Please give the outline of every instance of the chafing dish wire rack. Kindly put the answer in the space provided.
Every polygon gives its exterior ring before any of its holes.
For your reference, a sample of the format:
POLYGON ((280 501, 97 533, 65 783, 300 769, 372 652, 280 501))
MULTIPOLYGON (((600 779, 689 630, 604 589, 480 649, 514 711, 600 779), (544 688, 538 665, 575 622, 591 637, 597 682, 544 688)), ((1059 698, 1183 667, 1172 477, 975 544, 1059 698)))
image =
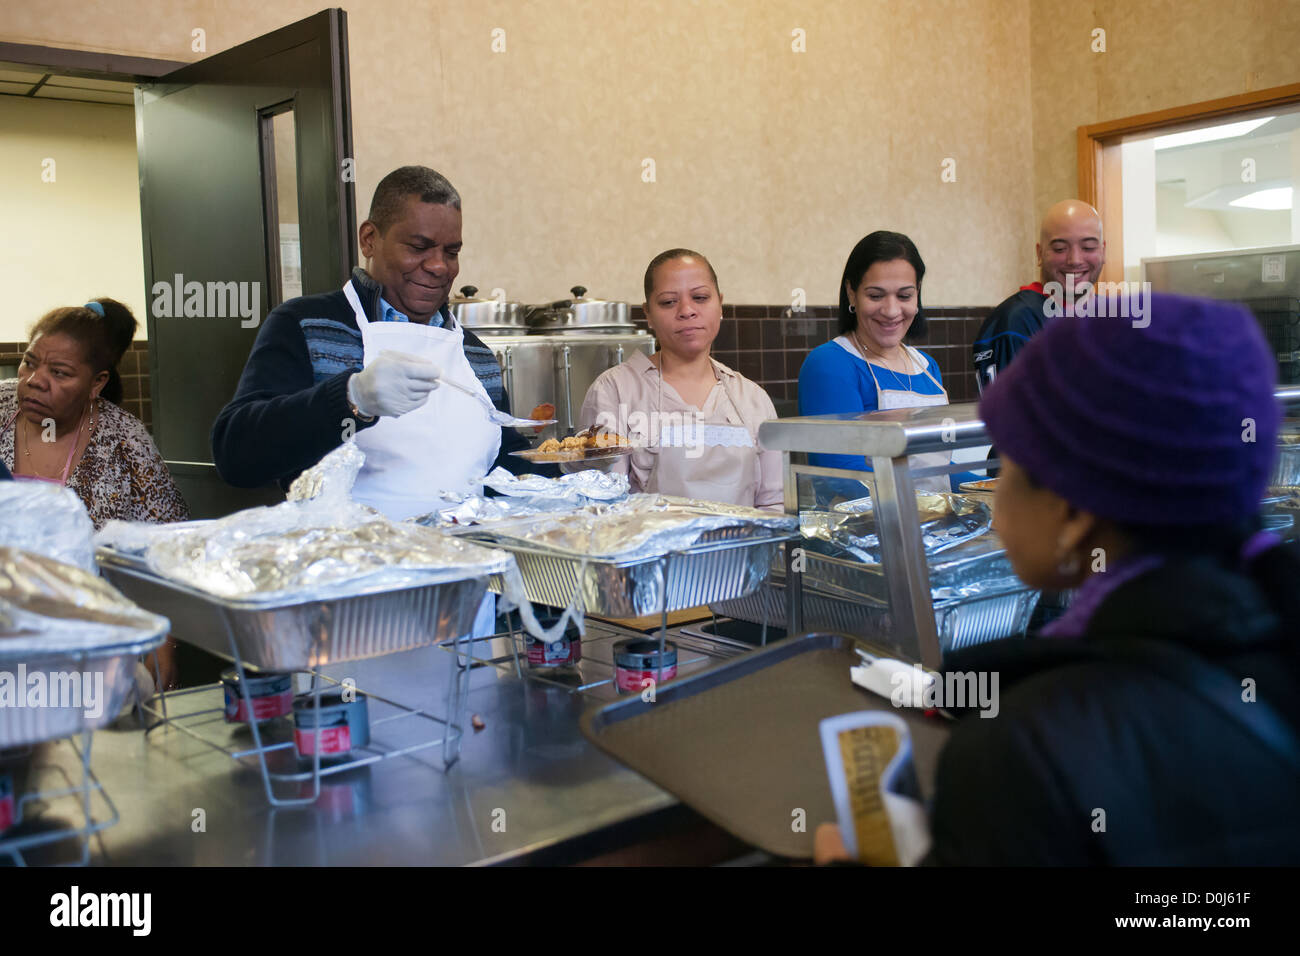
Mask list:
MULTIPOLYGON (((60 765, 32 764, 31 775, 38 776, 47 769, 55 770, 67 785, 62 787, 33 789, 21 794, 14 793, 14 816, 9 828, 0 834, 0 858, 8 858, 15 866, 22 867, 28 864, 23 852, 69 840, 80 840, 80 854, 71 865, 85 866, 90 862, 91 836, 116 824, 120 819, 119 811, 91 769, 93 730, 88 728, 54 743, 56 747, 65 742, 78 754, 81 769, 79 782, 74 781, 60 765), (80 823, 56 826, 31 832, 33 821, 28 811, 43 805, 49 809, 72 802, 79 804, 76 814, 80 819, 80 823), (108 815, 96 821, 92 807, 97 794, 103 803, 108 815)), ((7 757, 20 756, 32 749, 31 745, 0 754, 7 757)))
MULTIPOLYGON (((573 693, 606 701, 617 699, 622 695, 614 691, 616 664, 589 652, 595 646, 623 639, 645 639, 646 632, 607 621, 587 622, 582 640, 584 649, 580 667, 595 673, 583 674, 576 680, 559 679, 546 668, 534 668, 520 662, 526 658, 525 635, 509 615, 505 629, 491 635, 475 638, 470 643, 471 665, 494 667, 505 673, 512 671, 517 679, 533 681, 573 693), (499 654, 494 646, 496 642, 504 642, 504 652, 499 654), (477 650, 480 645, 486 648, 485 653, 477 650)), ((683 632, 673 638, 678 647, 677 673, 683 676, 698 668, 752 650, 752 645, 726 639, 683 632)), ((454 640, 446 640, 438 644, 445 652, 460 652, 454 640)))
MULTIPOLYGON (((485 535, 485 542, 514 554, 528 599, 536 603, 617 617, 659 616, 656 682, 662 682, 669 612, 744 597, 762 586, 782 545, 799 537, 798 531, 785 533, 765 528, 728 527, 706 532, 701 542, 655 556, 601 560, 485 535)), ((499 593, 505 588, 502 575, 494 575, 488 587, 499 593)), ((515 665, 519 672, 518 643, 514 643, 515 665)))
MULTIPOLYGON (((468 642, 474 612, 487 588, 487 576, 282 606, 216 597, 156 575, 101 552, 100 565, 111 580, 140 606, 166 606, 177 637, 234 662, 245 713, 254 714, 247 669, 310 673, 314 735, 321 740, 320 695, 328 679, 318 671, 318 666, 387 654, 435 643, 447 631, 468 642), (212 635, 211 630, 225 631, 225 643, 212 635), (213 613, 221 628, 211 627, 213 613)), ((293 740, 266 741, 259 721, 247 721, 253 747, 234 749, 199 730, 222 710, 211 708, 170 716, 167 702, 210 689, 214 686, 159 692, 141 710, 157 720, 146 733, 170 726, 240 762, 255 756, 267 801, 271 806, 304 806, 317 802, 322 777, 442 744, 442 764, 449 768, 460 757, 468 695, 469 663, 466 655, 447 677, 446 718, 356 688, 357 695, 392 707, 400 713, 369 722, 373 727, 411 716, 438 725, 439 735, 405 747, 387 748, 373 741, 356 748, 356 756, 321 763, 321 746, 313 747, 310 773, 295 766, 268 766, 268 756, 286 762, 296 747, 293 740), (277 795, 275 784, 293 784, 298 796, 277 795)))

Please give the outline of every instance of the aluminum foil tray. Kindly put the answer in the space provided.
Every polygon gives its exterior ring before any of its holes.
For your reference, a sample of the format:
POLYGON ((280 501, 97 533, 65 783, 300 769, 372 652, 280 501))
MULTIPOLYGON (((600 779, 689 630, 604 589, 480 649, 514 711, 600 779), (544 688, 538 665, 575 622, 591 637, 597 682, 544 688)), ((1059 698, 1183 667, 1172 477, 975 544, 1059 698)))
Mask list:
MULTIPOLYGON (((941 653, 1007 637, 1022 632, 1027 628, 1040 595, 1038 591, 1026 590, 970 600, 954 601, 935 608, 936 627, 941 653)), ((805 587, 803 595, 804 630, 835 630, 860 636, 909 656, 915 656, 915 648, 905 647, 891 628, 888 608, 872 604, 860 603, 817 592, 805 587)), ((711 604, 710 609, 716 614, 761 625, 785 627, 787 612, 784 584, 769 582, 748 597, 711 604)))
POLYGON ((595 745, 738 838, 769 853, 795 859, 811 858, 816 824, 836 820, 819 737, 819 721, 839 714, 878 709, 900 716, 909 725, 918 780, 925 798, 932 796, 935 766, 949 730, 944 721, 900 709, 851 683, 848 669, 859 662, 851 637, 834 634, 811 634, 778 642, 660 686, 652 703, 637 695, 587 710, 581 720, 582 733, 595 745), (807 826, 800 831, 790 825, 794 808, 804 809, 807 826))
POLYGON ((0 672, 5 675, 0 695, 0 750, 30 745, 100 728, 115 719, 134 686, 136 658, 160 646, 169 631, 168 620, 135 607, 94 573, 38 554, 0 547, 0 672))
MULTIPOLYGON (((587 614, 620 618, 637 617, 698 606, 750 594, 766 581, 783 542, 794 536, 767 528, 738 526, 706 532, 696 544, 668 555, 666 585, 661 557, 646 557, 617 561, 591 560, 528 546, 519 542, 493 538, 486 532, 492 545, 515 554, 529 601, 561 608, 579 604, 587 614)), ((493 577, 492 590, 500 592, 503 585, 500 575, 493 577)))
POLYGON ((173 636, 227 659, 232 655, 226 628, 228 623, 240 659, 255 668, 273 670, 303 670, 328 664, 374 657, 452 639, 469 632, 488 584, 487 576, 268 608, 253 600, 222 599, 160 577, 144 567, 143 559, 102 548, 96 554, 103 574, 138 605, 171 618, 173 636))
MULTIPOLYGON (((948 551, 930 565, 936 627, 941 653, 1021 633, 1028 625, 1041 592, 1026 588, 1013 576, 1001 555, 989 552, 967 555, 948 551)), ((880 568, 847 559, 805 551, 802 599, 803 621, 805 630, 835 630, 862 636, 914 657, 916 648, 905 646, 892 627, 886 584, 880 568)), ((714 613, 757 624, 785 627, 788 619, 783 566, 774 568, 768 582, 746 597, 710 604, 714 613)), ((985 547, 971 542, 970 551, 985 547)))
POLYGON ((1285 443, 1278 446, 1278 456, 1270 482, 1274 486, 1291 486, 1300 485, 1300 443, 1285 443))
MULTIPOLYGON (((29 677, 34 673, 68 675, 79 673, 82 682, 91 681, 103 690, 97 694, 97 705, 94 713, 88 713, 85 707, 16 707, 0 706, 0 751, 63 738, 105 726, 117 717, 134 688, 137 653, 125 653, 116 655, 87 658, 76 656, 44 658, 23 663, 23 672, 29 677)), ((7 664, 3 668, 16 675, 19 671, 17 667, 7 664)), ((166 635, 160 634, 154 644, 160 644, 166 635)))

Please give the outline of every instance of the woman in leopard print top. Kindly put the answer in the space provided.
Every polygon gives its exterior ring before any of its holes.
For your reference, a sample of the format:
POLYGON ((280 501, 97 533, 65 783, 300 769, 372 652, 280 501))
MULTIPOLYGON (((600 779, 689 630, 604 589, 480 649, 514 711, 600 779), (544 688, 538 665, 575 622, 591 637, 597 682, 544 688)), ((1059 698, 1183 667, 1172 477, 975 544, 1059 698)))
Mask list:
POLYGON ((73 489, 85 504, 96 530, 112 519, 161 523, 187 519, 189 511, 143 423, 114 403, 121 398, 121 382, 115 367, 134 335, 136 321, 124 304, 102 298, 83 307, 55 309, 35 325, 16 381, 0 382, 0 459, 20 481, 25 478, 62 483, 73 489))

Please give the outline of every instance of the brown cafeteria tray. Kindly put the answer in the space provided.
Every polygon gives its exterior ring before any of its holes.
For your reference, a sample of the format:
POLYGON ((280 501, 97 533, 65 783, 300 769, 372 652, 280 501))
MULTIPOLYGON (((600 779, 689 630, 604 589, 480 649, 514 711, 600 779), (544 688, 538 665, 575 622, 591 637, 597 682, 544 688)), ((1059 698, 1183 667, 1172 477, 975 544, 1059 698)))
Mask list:
POLYGON ((816 826, 836 820, 819 735, 820 720, 840 714, 874 709, 895 713, 908 723, 919 782, 925 799, 931 797, 936 760, 949 731, 945 720, 894 706, 850 682, 849 667, 862 663, 854 651, 855 640, 847 635, 822 633, 794 637, 659 687, 653 704, 636 695, 586 711, 580 724, 584 735, 605 752, 630 767, 732 835, 771 854, 794 859, 811 858, 816 826), (804 810, 802 832, 795 826, 804 810))

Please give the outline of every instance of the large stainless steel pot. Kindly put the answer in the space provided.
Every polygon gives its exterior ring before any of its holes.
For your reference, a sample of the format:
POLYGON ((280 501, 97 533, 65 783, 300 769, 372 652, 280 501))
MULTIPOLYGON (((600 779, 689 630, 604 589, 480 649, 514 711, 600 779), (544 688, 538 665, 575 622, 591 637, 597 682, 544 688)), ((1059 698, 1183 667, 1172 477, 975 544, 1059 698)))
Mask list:
POLYGON ((526 322, 531 332, 549 333, 628 331, 633 327, 628 303, 588 297, 586 287, 574 286, 571 290, 573 298, 531 308, 527 311, 526 322))
POLYGON ((573 431, 588 388, 601 373, 625 360, 635 351, 654 352, 653 336, 633 328, 620 334, 601 333, 591 334, 493 336, 485 341, 502 367, 504 382, 510 397, 512 413, 525 418, 536 405, 548 402, 556 405, 557 431, 565 436, 573 431))
POLYGON ((448 303, 453 316, 461 325, 483 334, 520 334, 526 331, 525 316, 527 311, 518 303, 477 296, 478 290, 476 286, 466 285, 460 289, 461 295, 452 298, 448 303))

